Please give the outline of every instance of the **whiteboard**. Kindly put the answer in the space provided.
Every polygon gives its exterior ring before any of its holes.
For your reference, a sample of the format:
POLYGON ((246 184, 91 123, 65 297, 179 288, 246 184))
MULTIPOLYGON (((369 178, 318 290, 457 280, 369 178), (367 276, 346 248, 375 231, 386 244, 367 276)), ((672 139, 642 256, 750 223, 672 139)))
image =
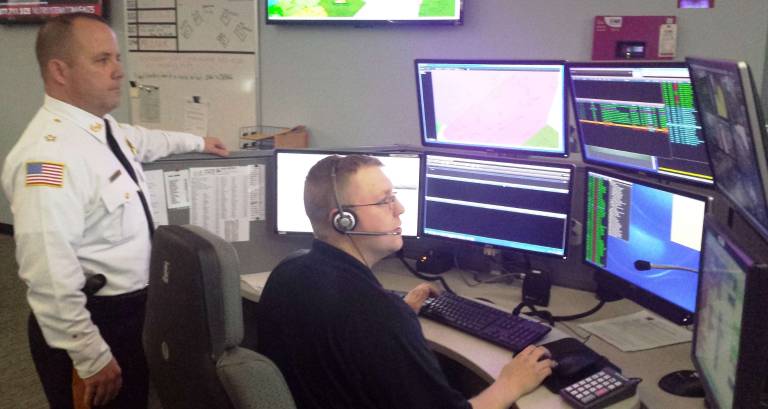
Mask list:
POLYGON ((134 124, 154 128, 201 133, 221 138, 230 149, 238 148, 241 130, 258 124, 258 55, 256 51, 258 40, 256 9, 258 2, 238 0, 132 0, 126 2, 128 45, 128 73, 132 84, 131 95, 132 120, 134 124))

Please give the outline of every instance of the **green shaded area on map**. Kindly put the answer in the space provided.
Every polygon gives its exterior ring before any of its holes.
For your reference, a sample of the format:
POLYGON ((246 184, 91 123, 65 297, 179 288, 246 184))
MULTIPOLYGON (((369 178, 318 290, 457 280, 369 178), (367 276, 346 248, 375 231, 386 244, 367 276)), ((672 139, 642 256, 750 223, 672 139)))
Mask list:
POLYGON ((524 143, 523 146, 549 147, 554 148, 560 148, 560 136, 557 130, 552 127, 548 125, 540 130, 524 143))
POLYGON ((275 4, 268 6, 268 14, 289 17, 350 17, 355 15, 365 4, 365 0, 348 0, 344 3, 338 3, 334 0, 280 0, 275 4))
MULTIPOLYGON (((296 17, 354 17, 367 2, 364 0, 347 0, 343 3, 339 3, 335 0, 280 0, 268 7, 268 14, 273 16, 296 17)), ((452 16, 456 14, 456 5, 455 0, 423 0, 419 9, 419 17, 429 17, 452 16)))
POLYGON ((436 121, 436 135, 438 139, 441 139, 444 135, 446 131, 447 125, 446 123, 443 123, 436 121))
POLYGON ((419 12, 419 16, 424 17, 451 16, 455 15, 455 7, 456 5, 455 0, 423 0, 419 12))
POLYGON ((352 17, 362 8, 365 3, 365 0, 346 0, 346 3, 337 4, 334 0, 320 0, 320 4, 326 11, 328 16, 333 17, 352 17))

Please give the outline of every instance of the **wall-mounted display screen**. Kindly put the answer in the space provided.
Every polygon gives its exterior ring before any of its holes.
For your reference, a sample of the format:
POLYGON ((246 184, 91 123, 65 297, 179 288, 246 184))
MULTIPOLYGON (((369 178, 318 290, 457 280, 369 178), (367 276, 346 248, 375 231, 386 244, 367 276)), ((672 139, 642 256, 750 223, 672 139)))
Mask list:
POLYGON ((68 0, 60 1, 56 0, 42 1, 38 1, 0 0, 0 23, 5 22, 17 23, 28 22, 39 22, 58 15, 83 12, 103 16, 105 12, 105 1, 101 0, 88 0, 76 1, 68 0))
POLYGON ((462 0, 306 0, 265 0, 266 6, 266 22, 270 24, 310 23, 341 23, 364 24, 409 23, 462 24, 462 0))

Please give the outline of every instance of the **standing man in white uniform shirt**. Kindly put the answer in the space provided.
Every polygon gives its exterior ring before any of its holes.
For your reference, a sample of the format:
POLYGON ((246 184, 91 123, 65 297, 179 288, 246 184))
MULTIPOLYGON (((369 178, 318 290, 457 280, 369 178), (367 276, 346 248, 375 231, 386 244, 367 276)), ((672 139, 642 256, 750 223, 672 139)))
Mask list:
POLYGON ((39 377, 52 408, 72 408, 72 367, 85 382, 85 406, 140 409, 147 406, 148 375, 141 340, 152 234, 146 184, 141 164, 170 154, 200 151, 226 156, 229 152, 217 138, 202 138, 191 134, 150 130, 118 123, 108 114, 119 105, 123 73, 115 34, 103 19, 86 14, 61 16, 46 23, 37 34, 36 51, 45 87, 44 103, 6 159, 2 174, 2 185, 12 207, 19 276, 28 286, 27 297, 32 311, 29 324, 30 347, 39 377), (89 298, 81 291, 88 275, 103 274, 107 279, 105 287, 89 298))

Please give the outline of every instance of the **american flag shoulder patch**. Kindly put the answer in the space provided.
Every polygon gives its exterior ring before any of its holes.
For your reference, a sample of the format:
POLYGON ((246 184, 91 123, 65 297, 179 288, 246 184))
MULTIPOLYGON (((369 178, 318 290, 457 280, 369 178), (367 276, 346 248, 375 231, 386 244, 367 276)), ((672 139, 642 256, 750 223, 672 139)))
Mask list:
POLYGON ((64 169, 65 165, 61 163, 49 162, 26 162, 26 173, 25 186, 36 186, 63 187, 64 173, 64 169))

